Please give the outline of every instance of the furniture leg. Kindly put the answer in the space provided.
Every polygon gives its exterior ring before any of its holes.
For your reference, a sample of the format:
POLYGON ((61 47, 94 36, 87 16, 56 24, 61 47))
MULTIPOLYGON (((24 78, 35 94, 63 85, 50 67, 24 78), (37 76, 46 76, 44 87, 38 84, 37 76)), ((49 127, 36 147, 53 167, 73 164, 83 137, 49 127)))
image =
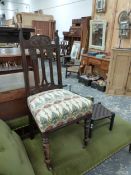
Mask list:
POLYGON ((77 76, 78 79, 80 75, 78 71, 77 76))
POLYGON ((46 165, 49 170, 53 169, 52 168, 50 157, 49 143, 49 140, 47 135, 45 134, 43 134, 42 139, 43 139, 43 143, 44 155, 46 165))
POLYGON ((91 120, 89 130, 89 138, 93 137, 92 136, 92 132, 94 124, 94 122, 95 121, 91 120))
POLYGON ((67 66, 66 69, 66 73, 65 78, 67 78, 67 66))
POLYGON ((88 135, 89 129, 89 121, 86 117, 84 120, 84 146, 87 146, 89 138, 89 133, 88 135))
POLYGON ((115 114, 113 111, 112 114, 110 124, 109 130, 111 131, 113 127, 114 122, 115 114))
POLYGON ((129 153, 131 153, 131 144, 129 144, 129 153))
POLYGON ((30 134, 30 138, 33 139, 34 137, 34 121, 32 116, 30 112, 29 111, 28 117, 29 115, 29 120, 30 134))

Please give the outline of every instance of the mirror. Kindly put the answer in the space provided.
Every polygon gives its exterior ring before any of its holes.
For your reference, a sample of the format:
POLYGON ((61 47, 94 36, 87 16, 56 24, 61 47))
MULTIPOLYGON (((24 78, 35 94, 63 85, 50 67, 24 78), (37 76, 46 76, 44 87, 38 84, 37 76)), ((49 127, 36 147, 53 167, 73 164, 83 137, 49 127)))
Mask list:
POLYGON ((79 55, 80 49, 80 41, 74 41, 73 44, 71 51, 71 55, 70 53, 71 59, 77 59, 79 55))
POLYGON ((100 20, 91 20, 90 23, 90 35, 89 44, 89 48, 97 49, 102 50, 106 49, 105 48, 105 40, 106 30, 107 22, 103 20, 104 21, 100 20))
POLYGON ((124 38, 127 39, 125 38, 129 38, 130 23, 129 16, 128 12, 126 11, 122 11, 119 15, 118 19, 119 27, 119 38, 122 38, 120 39, 124 38))

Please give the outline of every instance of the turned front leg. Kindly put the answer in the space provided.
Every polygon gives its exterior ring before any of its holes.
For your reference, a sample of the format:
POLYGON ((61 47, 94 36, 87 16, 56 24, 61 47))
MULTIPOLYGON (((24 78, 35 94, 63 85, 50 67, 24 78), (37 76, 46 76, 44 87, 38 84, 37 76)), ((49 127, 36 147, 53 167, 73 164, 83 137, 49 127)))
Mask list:
POLYGON ((88 134, 89 130, 89 121, 86 117, 84 120, 84 145, 85 147, 88 143, 89 137, 89 132, 88 134))
POLYGON ((49 140, 48 135, 44 134, 42 136, 43 142, 44 156, 45 162, 47 166, 47 167, 49 170, 52 169, 51 161, 50 156, 49 142, 49 140))

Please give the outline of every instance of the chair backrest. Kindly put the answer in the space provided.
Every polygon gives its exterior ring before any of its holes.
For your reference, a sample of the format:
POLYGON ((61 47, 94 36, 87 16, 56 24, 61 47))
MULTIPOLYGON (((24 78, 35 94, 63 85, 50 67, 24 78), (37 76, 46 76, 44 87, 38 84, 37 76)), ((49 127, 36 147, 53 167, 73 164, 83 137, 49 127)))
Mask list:
POLYGON ((24 74, 25 86, 27 94, 27 96, 43 91, 49 90, 62 87, 62 78, 61 71, 60 54, 59 41, 58 32, 55 32, 55 39, 54 43, 52 43, 49 37, 44 35, 36 35, 32 36, 29 40, 25 40, 23 37, 22 29, 21 28, 19 38, 20 36, 20 43, 22 58, 23 68, 24 74), (32 66, 33 72, 33 80, 34 84, 32 85, 31 86, 30 79, 31 77, 29 73, 29 67, 30 65, 27 63, 29 62, 25 56, 29 54, 31 62, 31 68, 32 66), (56 69, 57 71, 56 76, 57 82, 55 82, 54 76, 55 66, 56 63, 56 69), (56 57, 56 62, 53 62, 53 55, 55 49, 56 57))
POLYGON ((60 55, 63 55, 64 56, 68 54, 68 49, 69 45, 67 40, 62 40, 60 43, 60 55))

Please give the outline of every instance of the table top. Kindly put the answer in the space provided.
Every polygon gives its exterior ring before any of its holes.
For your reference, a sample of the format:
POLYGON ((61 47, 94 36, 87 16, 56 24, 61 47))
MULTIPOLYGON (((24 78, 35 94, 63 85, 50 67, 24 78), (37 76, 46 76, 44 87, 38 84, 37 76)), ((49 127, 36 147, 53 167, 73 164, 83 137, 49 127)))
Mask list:
POLYGON ((87 57, 95 59, 102 61, 102 60, 110 62, 110 57, 102 58, 101 59, 94 57, 96 56, 91 56, 87 54, 81 54, 81 56, 86 57, 87 57))

